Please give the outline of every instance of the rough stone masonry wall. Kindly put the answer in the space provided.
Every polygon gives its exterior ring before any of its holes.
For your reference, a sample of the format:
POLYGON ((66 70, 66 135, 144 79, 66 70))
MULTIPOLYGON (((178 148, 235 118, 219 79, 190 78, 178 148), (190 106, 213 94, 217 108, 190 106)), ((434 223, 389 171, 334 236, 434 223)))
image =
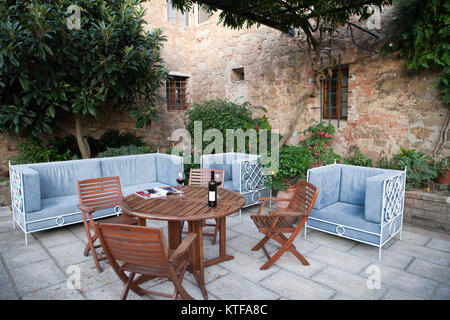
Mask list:
MULTIPOLYGON (((264 26, 247 29, 235 30, 217 25, 218 15, 211 17, 208 22, 197 25, 192 11, 188 27, 167 22, 166 0, 153 0, 143 4, 147 9, 148 31, 155 27, 161 27, 168 40, 161 53, 169 70, 188 75, 187 100, 190 104, 218 98, 242 102, 247 101, 267 108, 267 115, 272 126, 283 134, 287 131, 288 125, 303 93, 309 88, 313 75, 307 56, 298 37, 290 37, 276 30, 264 26), (244 67, 245 81, 231 81, 234 67, 244 67)), ((356 49, 348 36, 348 31, 343 31, 337 42, 337 48, 342 52, 343 62, 349 64, 349 88, 352 92, 349 96, 349 108, 348 120, 341 122, 336 134, 336 151, 344 156, 354 145, 365 155, 377 160, 385 153, 391 155, 398 152, 400 147, 413 148, 429 153, 434 149, 447 109, 440 99, 438 90, 430 88, 437 75, 431 72, 414 73, 407 70, 404 61, 396 58, 394 54, 383 56, 377 55, 365 58, 366 52, 356 49)), ((184 127, 184 112, 170 111, 161 103, 159 119, 148 128, 136 130, 137 134, 142 135, 148 143, 165 147, 171 144, 167 139, 173 129, 184 127)), ((87 134, 97 137, 110 128, 118 128, 123 131, 134 130, 134 121, 129 115, 110 110, 100 113, 98 120, 87 118, 84 124, 87 134)), ((295 133, 289 142, 296 143, 299 137, 298 132, 308 127, 311 122, 320 119, 318 96, 308 100, 295 128, 295 133)), ((19 139, 0 133, 0 169, 7 170, 7 159, 15 153, 15 147, 19 139)), ((382 30, 375 30, 380 35, 387 34, 392 10, 388 9, 383 14, 381 21, 382 30)), ((67 128, 73 129, 73 120, 69 117, 61 121, 67 128)), ((441 156, 450 155, 450 141, 443 151, 441 156)), ((56 135, 65 135, 64 131, 56 130, 56 135)), ((163 87, 160 93, 165 96, 163 87)))
POLYGON ((405 198, 404 221, 412 224, 434 230, 450 233, 450 198, 448 195, 416 191, 406 191, 405 198))

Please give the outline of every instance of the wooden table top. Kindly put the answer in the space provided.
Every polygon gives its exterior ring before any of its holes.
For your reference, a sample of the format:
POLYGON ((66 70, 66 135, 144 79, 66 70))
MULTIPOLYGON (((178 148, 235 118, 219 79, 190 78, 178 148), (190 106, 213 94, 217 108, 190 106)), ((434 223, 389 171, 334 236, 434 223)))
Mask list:
POLYGON ((183 196, 175 195, 169 195, 165 197, 150 199, 145 199, 133 193, 122 200, 122 210, 129 214, 142 218, 169 221, 194 221, 199 220, 221 218, 238 211, 245 205, 245 197, 239 193, 228 189, 218 188, 218 194, 221 198, 217 198, 217 206, 213 208, 208 206, 208 188, 195 186, 183 186, 182 191, 184 192, 183 196))

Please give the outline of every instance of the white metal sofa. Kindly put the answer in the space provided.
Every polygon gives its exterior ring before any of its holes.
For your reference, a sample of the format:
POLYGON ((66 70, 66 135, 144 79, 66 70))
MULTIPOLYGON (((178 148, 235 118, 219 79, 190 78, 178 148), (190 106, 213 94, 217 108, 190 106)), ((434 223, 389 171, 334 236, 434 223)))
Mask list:
POLYGON ((246 202, 245 207, 259 204, 258 197, 271 197, 271 190, 264 185, 267 178, 262 172, 261 164, 259 160, 260 156, 251 154, 231 152, 227 153, 204 155, 201 158, 201 168, 220 169, 225 170, 225 175, 224 188, 230 189, 240 193, 245 196, 246 202))
MULTIPOLYGON (((178 171, 183 170, 183 157, 159 153, 149 154, 104 158, 65 161, 17 165, 9 165, 10 174, 11 194, 14 228, 16 224, 24 231, 26 244, 29 233, 72 224, 82 222, 82 215, 78 208, 78 200, 76 182, 80 180, 102 177, 119 176, 124 197, 137 191, 158 186, 176 185, 176 175, 178 171)), ((117 207, 95 211, 93 219, 121 214, 121 209, 117 207)))
POLYGON ((305 226, 305 238, 307 228, 318 230, 371 245, 379 247, 379 259, 381 259, 381 247, 399 232, 401 234, 403 219, 406 176, 406 171, 390 170, 338 164, 334 164, 307 170, 308 181, 319 189, 319 194, 317 199, 305 226))

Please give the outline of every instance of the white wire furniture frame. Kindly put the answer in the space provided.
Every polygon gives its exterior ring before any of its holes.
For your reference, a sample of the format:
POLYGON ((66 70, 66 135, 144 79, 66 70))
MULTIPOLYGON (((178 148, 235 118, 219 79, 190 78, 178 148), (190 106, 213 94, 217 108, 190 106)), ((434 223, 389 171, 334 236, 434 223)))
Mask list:
MULTIPOLYGON (((35 232, 51 229, 64 226, 83 222, 81 211, 77 211, 47 218, 30 220, 29 219, 26 213, 26 207, 24 191, 24 186, 23 173, 13 165, 9 164, 10 183, 11 193, 11 207, 13 218, 13 228, 16 229, 16 223, 25 234, 25 244, 28 245, 28 234, 35 232), (28 227, 32 224, 54 220, 54 224, 52 226, 33 229, 31 232, 28 227)), ((123 212, 119 205, 113 208, 113 212, 109 214, 103 214, 93 218, 93 219, 117 215, 118 216, 123 212)))
MULTIPOLYGON (((406 167, 405 170, 396 175, 384 180, 383 184, 382 193, 383 197, 381 210, 380 214, 382 218, 380 232, 378 233, 360 229, 354 227, 320 219, 310 216, 305 224, 304 238, 306 239, 307 228, 313 229, 353 240, 373 246, 379 247, 378 260, 381 260, 381 250, 384 245, 398 233, 401 241, 402 235, 404 205, 406 178, 406 167), (376 244, 356 238, 358 237, 346 235, 347 229, 379 237, 379 242, 376 244), (334 232, 330 231, 308 225, 309 219, 336 226, 334 232)), ((310 171, 318 168, 308 169, 307 176, 307 180, 309 183, 310 171)))
MULTIPOLYGON (((258 155, 241 154, 237 153, 224 153, 220 154, 204 155, 200 157, 201 164, 201 168, 204 168, 204 157, 224 156, 227 160, 227 157, 231 158, 233 163, 219 163, 222 164, 237 164, 239 169, 239 190, 234 190, 245 196, 246 202, 243 208, 259 204, 263 201, 258 201, 258 197, 271 197, 271 189, 266 187, 265 183, 268 178, 267 176, 263 175, 261 164, 259 160, 260 156, 258 155), (243 159, 238 157, 244 155, 243 159), (248 159, 249 156, 255 159, 248 159)), ((233 179, 237 176, 233 171, 233 179)), ((242 210, 238 211, 241 217, 242 210)))

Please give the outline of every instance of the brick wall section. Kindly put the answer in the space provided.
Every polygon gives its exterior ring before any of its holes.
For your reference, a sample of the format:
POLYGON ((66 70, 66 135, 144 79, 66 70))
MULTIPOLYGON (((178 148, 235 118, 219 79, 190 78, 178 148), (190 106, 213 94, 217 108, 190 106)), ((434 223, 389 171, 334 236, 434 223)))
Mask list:
POLYGON ((436 193, 423 192, 417 191, 407 191, 405 199, 404 222, 434 230, 450 233, 450 196, 436 193))

